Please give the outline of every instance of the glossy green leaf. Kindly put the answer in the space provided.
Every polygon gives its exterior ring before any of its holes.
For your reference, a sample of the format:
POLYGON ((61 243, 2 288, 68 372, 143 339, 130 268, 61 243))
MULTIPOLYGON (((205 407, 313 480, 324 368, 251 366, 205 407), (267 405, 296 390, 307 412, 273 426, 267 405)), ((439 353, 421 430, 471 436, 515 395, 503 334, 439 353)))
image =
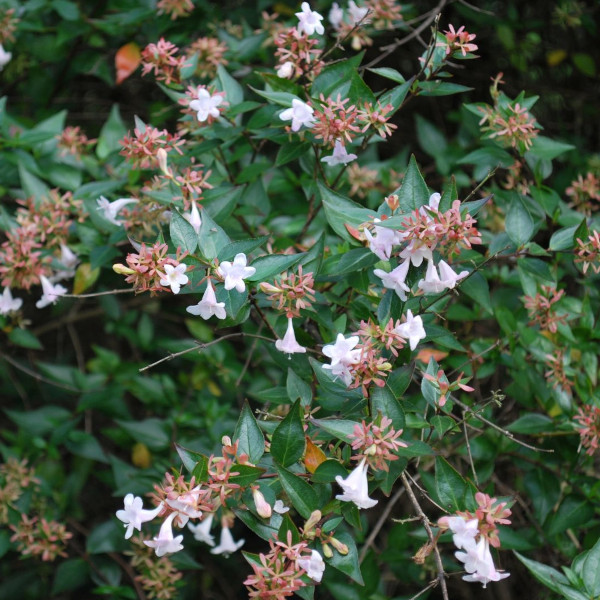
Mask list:
POLYGON ((443 457, 436 457, 435 464, 435 483, 437 494, 444 507, 450 512, 455 512, 458 510, 464 510, 463 500, 467 484, 455 468, 450 465, 443 457))
POLYGON ((355 426, 360 425, 358 422, 342 419, 334 419, 330 420, 322 419, 313 419, 312 423, 318 427, 326 431, 341 440, 350 443, 352 440, 352 435, 355 426))
POLYGON ((290 367, 288 371, 286 383, 286 388, 290 401, 293 402, 300 398, 301 406, 309 406, 312 399, 312 389, 310 385, 296 374, 290 367))
POLYGON ((325 562, 347 575, 358 584, 362 586, 364 583, 358 560, 358 552, 354 537, 345 531, 336 531, 334 535, 340 542, 347 545, 349 550, 348 554, 343 555, 334 550, 332 558, 325 558, 325 562))
POLYGON ((367 209, 352 201, 348 198, 326 187, 319 182, 318 186, 321 196, 326 217, 328 222, 334 231, 342 238, 349 241, 355 239, 350 236, 346 228, 346 224, 356 228, 362 224, 370 221, 375 214, 373 211, 367 209))
POLYGON ((201 209, 201 219, 202 223, 200 228, 199 237, 199 249, 203 256, 210 260, 216 258, 223 249, 231 243, 231 241, 225 232, 210 216, 206 210, 201 209))
POLYGON ((507 214, 505 223, 506 231, 510 239, 519 247, 527 243, 531 238, 534 232, 534 222, 529 212, 519 197, 514 197, 507 214))
POLYGON ((392 421, 392 426, 396 431, 405 427, 405 419, 404 412, 401 405, 388 385, 381 387, 373 387, 370 398, 371 414, 374 418, 379 413, 383 416, 390 418, 392 421))
POLYGON ((264 436, 259 426, 247 401, 246 400, 242 410, 233 435, 233 440, 239 440, 239 445, 238 447, 239 453, 246 453, 249 457, 251 462, 256 464, 264 454, 264 436))
POLYGON ((127 133, 127 130, 121 117, 118 105, 114 104, 112 108, 108 119, 101 130, 96 147, 96 153, 99 159, 104 160, 112 153, 121 149, 120 142, 127 133))
POLYGON ((179 248, 183 251, 193 254, 198 246, 198 235, 191 224, 178 211, 173 210, 171 214, 170 229, 170 234, 172 242, 175 248, 179 248))
POLYGON ((271 444, 271 454, 274 460, 280 465, 284 467, 288 467, 295 463, 303 456, 306 446, 305 436, 302 421, 300 401, 298 399, 292 406, 286 416, 277 427, 273 434, 271 444))
POLYGON ((403 213, 409 213, 428 203, 430 195, 426 184, 418 168, 414 155, 411 155, 410 161, 401 185, 399 189, 394 193, 398 195, 399 203, 399 210, 403 213))
POLYGON ((283 255, 285 254, 272 254, 259 257, 252 262, 251 266, 255 268, 256 272, 252 276, 248 277, 248 281, 264 281, 276 275, 282 274, 299 262, 302 258, 304 254, 283 255))
POLYGON ((302 478, 282 467, 277 467, 277 472, 279 475, 282 486, 289 498, 293 506, 303 518, 308 519, 313 511, 319 509, 319 503, 317 495, 310 484, 302 478))

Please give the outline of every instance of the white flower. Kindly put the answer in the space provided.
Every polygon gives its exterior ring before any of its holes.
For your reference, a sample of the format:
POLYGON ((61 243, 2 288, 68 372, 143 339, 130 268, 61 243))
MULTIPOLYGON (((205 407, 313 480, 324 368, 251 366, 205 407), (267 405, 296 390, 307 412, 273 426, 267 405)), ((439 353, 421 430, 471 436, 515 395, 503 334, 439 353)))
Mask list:
POLYGON ((17 310, 22 306, 23 300, 19 298, 13 298, 9 287, 5 287, 2 295, 0 298, 0 315, 4 315, 17 310))
POLYGON ((197 94, 197 99, 192 100, 189 104, 190 109, 197 112, 197 118, 199 122, 205 122, 209 117, 218 118, 220 113, 219 109, 217 108, 223 100, 223 95, 219 94, 211 95, 206 88, 199 88, 197 94))
POLYGON ((200 215, 196 202, 192 201, 192 206, 190 212, 182 214, 183 216, 192 226, 197 234, 199 234, 200 228, 202 223, 200 215))
POLYGON ((194 315, 200 316, 207 321, 213 314, 219 319, 226 319, 225 302, 217 302, 217 301, 214 289, 210 281, 209 281, 201 300, 197 305, 189 306, 185 310, 194 315))
POLYGON ((322 350, 324 355, 331 359, 331 366, 341 363, 347 365, 352 364, 356 364, 360 357, 360 350, 353 350, 359 341, 359 336, 351 336, 346 339, 342 333, 338 334, 334 344, 325 345, 322 350))
MULTIPOLYGON (((434 213, 439 210, 439 204, 441 199, 441 195, 437 192, 430 195, 427 207, 431 209, 434 213)), ((424 205, 419 208, 419 211, 423 216, 428 217, 429 213, 424 205)))
POLYGON ((351 153, 349 154, 342 143, 337 139, 334 146, 333 154, 322 158, 320 162, 324 162, 330 166, 335 166, 341 164, 345 165, 357 158, 357 155, 351 153))
POLYGON ((366 7, 358 7, 353 0, 350 0, 348 4, 348 10, 350 18, 350 21, 353 26, 356 25, 362 21, 361 26, 369 22, 369 20, 361 21, 367 14, 369 9, 366 7))
POLYGON ((344 11, 339 6, 337 2, 334 2, 328 15, 329 20, 331 25, 335 30, 339 29, 342 23, 344 15, 344 11))
POLYGON ((500 573, 495 568, 489 547, 489 540, 481 535, 480 541, 475 544, 474 543, 465 548, 466 552, 456 552, 455 555, 458 560, 464 563, 464 567, 468 574, 463 576, 463 580, 470 582, 481 582, 485 589, 488 582, 494 581, 498 581, 509 576, 509 573, 500 573))
POLYGON ((296 560, 297 566, 305 570, 307 575, 316 582, 321 582, 322 576, 325 569, 325 563, 320 553, 312 549, 310 557, 300 558, 296 560))
POLYGON ((420 340, 426 338, 426 333, 423 326, 422 318, 419 316, 413 317, 412 311, 409 309, 406 316, 406 322, 402 323, 395 328, 395 331, 402 337, 409 340, 410 348, 413 352, 420 340))
POLYGON ((318 12, 312 11, 308 2, 303 2, 301 5, 302 12, 295 13, 299 20, 299 24, 297 28, 299 33, 305 32, 309 36, 316 32, 317 34, 322 35, 324 32, 324 27, 321 22, 323 18, 318 12))
POLYGON ((288 353, 290 359, 293 353, 306 353, 306 348, 299 345, 296 340, 293 325, 293 319, 288 316, 288 323, 286 333, 282 340, 276 340, 275 345, 278 350, 284 353, 288 353))
POLYGON ((53 283, 65 279, 72 278, 75 274, 75 268, 79 261, 78 257, 64 244, 61 244, 61 255, 60 262, 65 268, 65 269, 58 271, 51 277, 48 279, 53 283))
POLYGON ((139 202, 137 199, 128 198, 122 198, 111 202, 101 195, 97 202, 97 210, 102 211, 105 219, 118 226, 122 225, 121 221, 116 220, 117 215, 126 205, 139 202))
POLYGON ((368 497, 368 487, 367 474, 368 466, 364 457, 359 465, 344 480, 340 475, 336 476, 336 482, 343 488, 344 494, 336 495, 336 499, 343 501, 351 501, 360 509, 366 509, 374 506, 379 502, 368 497))
POLYGON ((189 279, 185 273, 187 265, 183 263, 181 263, 176 266, 168 264, 164 265, 165 277, 160 279, 160 285, 171 288, 171 289, 174 294, 178 294, 180 290, 180 286, 188 283, 189 279))
POLYGON ((285 506, 283 502, 283 501, 279 499, 275 501, 273 508, 274 511, 279 514, 284 514, 290 510, 289 507, 285 506))
MULTIPOLYGON (((378 256, 382 260, 389 260, 393 246, 398 244, 402 241, 402 237, 399 233, 393 229, 375 226, 373 235, 369 229, 365 227, 364 234, 368 241, 370 250, 378 256)), ((382 220, 376 218, 373 222, 379 224, 382 220)))
POLYGON ((426 243, 421 240, 413 240, 399 253, 400 258, 409 259, 416 268, 422 264, 423 259, 427 259, 429 262, 433 260, 432 250, 426 243))
POLYGON ((220 540, 219 545, 213 548, 211 551, 212 554, 223 554, 228 555, 233 552, 237 550, 244 544, 245 540, 243 539, 235 542, 230 531, 230 528, 224 526, 221 531, 220 540))
POLYGON ((322 369, 331 370, 332 375, 336 378, 341 378, 345 385, 349 386, 353 379, 353 376, 351 372, 348 364, 342 363, 327 365, 323 365, 322 369))
POLYGON ((196 508, 200 492, 200 485, 187 492, 179 495, 177 499, 167 499, 166 504, 171 508, 177 512, 176 523, 179 527, 184 527, 190 518, 195 519, 201 517, 203 513, 196 508))
POLYGON ((444 261, 442 259, 439 263, 439 267, 440 277, 445 283, 448 288, 453 289, 458 281, 466 276, 470 273, 466 270, 462 271, 458 274, 444 261))
POLYGON ((132 536, 134 528, 141 532, 141 524, 152 520, 159 514, 163 508, 162 503, 153 510, 143 510, 143 501, 141 497, 134 497, 132 493, 125 495, 124 502, 124 509, 116 511, 116 515, 119 520, 123 522, 126 528, 125 539, 128 539, 132 536))
POLYGON ((389 272, 389 273, 381 269, 375 269, 373 274, 382 279, 382 283, 385 288, 394 290, 402 301, 406 301, 407 299, 406 293, 410 291, 410 288, 406 285, 405 281, 410 263, 410 261, 406 260, 389 272))
POLYGON ((223 261, 217 269, 217 274, 224 278, 224 286, 226 290, 230 290, 234 288, 241 293, 245 292, 245 283, 243 280, 255 274, 256 268, 247 265, 247 256, 243 253, 238 253, 234 258, 233 263, 229 261, 223 261))
POLYGON ((178 513, 173 512, 166 518, 161 527, 158 536, 154 537, 152 541, 144 541, 144 544, 155 549, 156 556, 160 557, 168 553, 172 553, 177 552, 183 549, 181 542, 183 539, 183 534, 173 538, 172 523, 178 513))
POLYGON ((290 61, 286 61, 278 68, 276 73, 278 77, 286 79, 290 79, 294 75, 295 71, 294 64, 290 61))
POLYGON ((303 125, 310 127, 314 124, 314 119, 313 117, 314 109, 306 103, 296 98, 292 99, 292 107, 285 110, 280 114, 280 119, 286 121, 292 120, 291 129, 293 132, 297 132, 303 125))
POLYGON ((12 53, 5 51, 2 45, 0 43, 0 71, 2 70, 4 66, 9 63, 12 57, 12 53))
POLYGON ((194 525, 188 522, 188 529, 193 533, 195 540, 208 544, 210 546, 215 546, 214 537, 210 533, 210 531, 213 519, 213 513, 209 513, 198 525, 194 525))
POLYGON ((52 304, 56 303, 59 297, 67 293, 67 289, 59 284, 54 285, 42 274, 40 278, 43 293, 41 298, 36 303, 36 307, 40 309, 52 304))
POLYGON ((458 516, 446 517, 445 521, 448 527, 453 533, 453 542, 458 549, 467 549, 475 546, 475 538, 479 532, 478 527, 479 521, 475 519, 467 521, 462 517, 458 516))

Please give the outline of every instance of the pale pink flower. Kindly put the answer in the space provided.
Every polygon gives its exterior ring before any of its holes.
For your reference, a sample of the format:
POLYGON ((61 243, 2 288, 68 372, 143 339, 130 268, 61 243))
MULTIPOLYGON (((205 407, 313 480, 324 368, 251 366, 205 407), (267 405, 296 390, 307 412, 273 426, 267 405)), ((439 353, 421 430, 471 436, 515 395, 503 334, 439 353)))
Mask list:
POLYGON ((407 299, 406 293, 411 290, 405 282, 410 262, 409 260, 405 260, 390 272, 389 273, 381 269, 375 269, 374 274, 382 280, 382 283, 385 288, 394 290, 395 292, 402 301, 406 301, 407 299))
POLYGON ((177 552, 183 549, 181 542, 183 539, 183 535, 173 537, 172 524, 178 513, 177 512, 173 512, 166 518, 161 527, 158 536, 155 536, 152 541, 144 541, 144 544, 154 549, 157 556, 160 557, 166 554, 177 552))
POLYGON ((321 581, 325 568, 325 563, 320 553, 312 549, 310 557, 300 558, 296 560, 297 566, 305 571, 308 577, 319 583, 321 581))
POLYGON ((330 166, 335 166, 341 164, 345 165, 351 162, 357 158, 357 155, 352 153, 348 153, 344 145, 337 139, 335 142, 333 153, 332 155, 323 157, 320 162, 324 162, 330 166))
POLYGON ((183 216, 192 226, 197 234, 199 234, 200 228, 202 223, 199 210, 196 202, 192 201, 191 209, 189 213, 184 213, 183 216))
POLYGON ((322 35, 324 32, 324 27, 322 23, 323 18, 317 11, 312 11, 308 2, 303 2, 301 5, 301 12, 295 13, 299 20, 299 23, 297 29, 300 34, 304 32, 309 36, 315 33, 322 35))
POLYGON ((218 118, 220 114, 218 107, 224 100, 223 94, 217 94, 211 95, 209 91, 205 88, 198 88, 197 94, 197 98, 193 100, 189 103, 189 108, 197 113, 197 118, 199 122, 203 122, 208 121, 209 117, 218 118))
POLYGON ((159 514, 163 508, 162 503, 153 510, 143 510, 143 501, 141 497, 134 497, 132 493, 125 495, 124 502, 124 509, 116 511, 116 515, 119 520, 123 522, 126 528, 125 539, 128 539, 132 536, 134 528, 141 532, 141 524, 152 520, 159 514))
MULTIPOLYGON (((366 226, 364 230, 364 234, 369 244, 369 249, 382 260, 389 260, 393 247, 399 244, 402 240, 401 234, 393 229, 375 226, 373 229, 373 234, 366 226)), ((375 218, 373 222, 376 223, 380 223, 381 219, 375 218)))
POLYGON ((165 277, 161 278, 159 283, 163 286, 170 287, 174 294, 178 294, 181 286, 188 283, 189 279, 185 273, 187 266, 185 263, 181 263, 176 266, 169 264, 164 264, 165 277))
POLYGON ((234 288, 242 294, 246 290, 244 279, 248 278, 255 274, 256 268, 247 265, 247 256, 243 253, 238 253, 234 258, 233 263, 229 261, 223 261, 217 269, 217 274, 224 279, 224 286, 226 290, 230 290, 234 288))
POLYGON ((205 291, 200 302, 196 305, 186 307, 186 311, 194 315, 201 316, 204 320, 208 320, 213 315, 220 319, 226 319, 225 302, 217 302, 214 288, 209 280, 205 291))
POLYGON ((314 123, 314 116, 313 118, 314 109, 306 103, 296 98, 292 99, 292 107, 285 110, 280 114, 280 119, 284 121, 292 120, 291 129, 293 132, 297 132, 302 126, 311 127, 314 123))
POLYGON ((365 457, 359 464, 345 479, 340 476, 336 476, 336 482, 342 487, 344 494, 336 495, 336 499, 343 501, 352 502, 360 509, 365 509, 370 508, 376 505, 378 501, 368 497, 368 487, 367 474, 368 466, 365 457))
POLYGON ((215 546, 214 537, 210 533, 210 531, 213 519, 213 513, 209 513, 198 525, 194 525, 190 523, 187 524, 189 530, 192 531, 195 540, 208 544, 210 546, 215 546))
POLYGON ((458 560, 464 563, 464 567, 468 574, 463 576, 463 580, 470 582, 478 582, 482 583, 485 589, 489 582, 501 580, 509 576, 509 573, 500 573, 495 568, 489 547, 489 543, 488 539, 482 536, 477 544, 472 543, 465 548, 466 552, 456 552, 455 555, 458 560))
POLYGON ((425 338, 426 334, 421 317, 419 316, 414 317, 411 310, 409 309, 406 316, 406 322, 402 323, 395 328, 395 331, 402 337, 409 340, 410 347, 411 351, 414 351, 420 340, 425 338))
POLYGON ((286 333, 282 340, 276 340, 275 345, 278 350, 289 355, 290 359, 292 353, 306 353, 306 348, 298 344, 296 340, 293 325, 293 319, 288 316, 288 323, 286 333))
POLYGON ((220 542, 218 546, 214 547, 211 551, 212 554, 221 554, 228 555, 238 550, 245 542, 244 538, 236 542, 233 538, 229 527, 222 527, 220 538, 220 542))
POLYGON ((42 289, 43 293, 41 298, 36 303, 36 307, 40 309, 57 302, 60 297, 67 293, 67 289, 59 284, 52 284, 49 279, 42 275, 40 275, 40 281, 42 285, 42 289))
POLYGON ((23 302, 23 300, 19 298, 13 298, 9 287, 5 287, 2 295, 0 298, 0 315, 5 315, 20 308, 23 302))

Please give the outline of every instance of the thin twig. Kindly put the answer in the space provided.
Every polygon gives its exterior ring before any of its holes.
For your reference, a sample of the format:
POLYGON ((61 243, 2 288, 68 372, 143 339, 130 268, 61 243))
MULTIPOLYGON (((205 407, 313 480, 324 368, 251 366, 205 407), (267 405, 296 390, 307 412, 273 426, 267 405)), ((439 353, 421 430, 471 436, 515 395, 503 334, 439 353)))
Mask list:
POLYGON ((466 445, 467 453, 470 465, 474 480, 476 486, 479 487, 479 483, 476 471, 473 460, 467 428, 466 415, 464 410, 463 412, 463 429, 466 445))
POLYGON ((404 487, 415 510, 419 516, 426 531, 433 551, 438 574, 437 578, 442 594, 444 600, 449 600, 448 590, 446 585, 445 574, 439 550, 437 546, 436 539, 430 526, 428 518, 423 511, 412 489, 405 472, 402 472, 401 477, 404 487))
POLYGON ((79 299, 95 297, 111 295, 131 293, 135 293, 135 289, 114 289, 116 290, 111 290, 99 292, 84 294, 63 294, 59 297, 71 298, 75 298, 79 299))
MULTIPOLYGON (((236 388, 239 386, 244 376, 248 369, 251 360, 257 345, 257 339, 254 339, 251 346, 247 357, 241 372, 237 379, 235 384, 236 388)), ((261 335, 260 334, 265 323, 261 322, 259 324, 257 335, 261 335)))
POLYGON ((387 520, 394 506, 404 493, 405 489, 400 487, 390 499, 375 525, 371 531, 363 546, 359 555, 359 563, 362 563, 370 547, 379 533, 381 529, 387 520))
POLYGON ((410 598, 409 600, 415 600, 421 596, 429 590, 437 586, 438 584, 438 579, 431 581, 427 586, 415 595, 410 598))
POLYGON ((243 332, 237 332, 235 333, 227 334, 217 339, 204 343, 196 340, 196 345, 176 353, 172 353, 162 358, 157 361, 139 369, 139 372, 143 372, 152 368, 164 362, 166 362, 194 351, 199 351, 226 340, 229 339, 241 337, 246 337, 260 339, 271 342, 276 341, 271 338, 255 334, 251 334, 243 332))

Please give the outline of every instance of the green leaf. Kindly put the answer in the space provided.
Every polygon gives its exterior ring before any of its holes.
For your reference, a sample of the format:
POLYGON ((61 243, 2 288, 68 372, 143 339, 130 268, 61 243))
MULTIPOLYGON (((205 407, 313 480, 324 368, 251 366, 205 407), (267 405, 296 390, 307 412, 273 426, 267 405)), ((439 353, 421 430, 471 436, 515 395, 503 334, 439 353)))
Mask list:
POLYGON ((429 200, 429 192, 426 184, 418 168, 414 155, 411 155, 410 161, 400 188, 394 193, 398 195, 399 201, 399 210, 403 213, 409 213, 420 208, 422 206, 427 204, 429 200))
POLYGON ((54 573, 54 577, 51 592, 52 596, 77 589, 87 583, 89 575, 89 568, 85 560, 81 558, 74 558, 65 560, 58 565, 54 573))
POLYGON ((225 99, 231 107, 235 107, 237 105, 242 103, 243 99, 243 88, 227 71, 220 63, 217 67, 217 79, 220 89, 225 92, 225 99))
POLYGON ((587 555, 583 563, 580 575, 582 577, 587 593, 592 597, 598 597, 600 594, 600 538, 587 553, 587 555))
POLYGON ((311 144, 307 142, 296 142, 289 142, 281 146, 277 154, 276 160, 275 162, 276 166, 282 166, 300 157, 311 149, 311 144))
POLYGON ((341 275, 356 272, 372 266, 380 260, 369 248, 353 248, 341 254, 335 255, 324 261, 322 273, 325 275, 341 275))
POLYGON ((231 241, 225 232, 210 216, 206 210, 201 209, 201 225, 199 234, 200 252, 209 260, 216 258, 219 254, 231 241))
POLYGON ((242 410, 233 435, 233 440, 239 440, 239 444, 238 448, 240 453, 246 453, 252 462, 256 464, 260 459, 264 453, 264 436, 257 422, 247 401, 246 400, 242 410))
POLYGON ((168 447, 170 443, 170 436, 167 434, 164 421, 156 418, 148 418, 148 419, 137 421, 127 421, 115 418, 115 422, 126 431, 137 441, 146 445, 153 450, 161 450, 168 447))
POLYGON ((385 78, 401 84, 406 82, 406 79, 396 70, 392 68, 385 67, 381 68, 368 68, 367 70, 375 73, 385 78))
POLYGON ((303 518, 308 519, 313 511, 319 509, 319 503, 317 495, 312 486, 303 479, 292 473, 286 469, 278 466, 277 471, 279 475, 282 486, 289 498, 293 506, 303 518))
POLYGON ((380 98, 379 101, 382 106, 389 104, 393 105, 393 110, 387 116, 389 117, 401 107, 407 95, 411 88, 414 81, 414 76, 411 79, 400 85, 393 88, 388 92, 384 93, 380 98))
POLYGON ((471 298, 481 306, 486 313, 493 314, 489 289, 489 286, 486 278, 479 272, 475 272, 460 284, 460 291, 464 293, 471 298))
POLYGON ((540 159, 547 160, 551 160, 571 150, 575 149, 575 146, 570 144, 559 142, 543 136, 536 136, 533 140, 531 148, 527 153, 532 155, 540 159))
POLYGON ((46 435, 70 418, 70 412, 63 408, 51 405, 47 405, 37 409, 23 412, 6 409, 4 412, 8 415, 9 419, 27 431, 28 436, 34 437, 46 435))
POLYGON ((198 452, 187 449, 180 445, 175 442, 175 448, 177 452, 180 457, 185 468, 191 473, 194 471, 198 462, 206 460, 207 457, 203 454, 198 452))
POLYGON ((558 594, 561 594, 559 585, 568 585, 568 580, 564 575, 555 569, 549 566, 527 558, 516 552, 514 552, 518 559, 526 566, 536 579, 558 594))
POLYGON ((28 330, 19 328, 13 328, 8 335, 8 339, 15 345, 26 348, 36 350, 42 350, 43 346, 37 337, 33 333, 28 330))
MULTIPOLYGON (((274 539, 274 537, 277 533, 279 525, 279 519, 274 519, 275 515, 271 518, 270 522, 266 523, 264 519, 259 518, 250 511, 246 509, 245 510, 235 509, 234 510, 235 515, 252 531, 261 538, 265 540, 274 539), (276 521, 277 525, 273 525, 276 521)), ((248 553, 242 552, 248 561, 248 553)))
POLYGON ((326 431, 339 439, 348 443, 352 442, 352 436, 355 425, 360 425, 360 423, 354 421, 341 419, 334 419, 330 420, 322 419, 313 419, 312 423, 318 427, 326 431))
POLYGON ((303 258, 303 253, 290 255, 276 254, 266 255, 258 258, 252 262, 252 266, 257 270, 253 275, 247 278, 248 281, 263 281, 286 271, 297 263, 303 258))
POLYGON ((370 399, 371 413, 374 419, 378 412, 392 420, 392 425, 395 430, 403 429, 405 426, 405 416, 401 405, 388 385, 381 387, 374 387, 371 393, 370 399))
POLYGON ((259 478, 264 473, 264 469, 251 465, 233 464, 231 470, 232 473, 237 473, 237 475, 231 475, 229 481, 242 487, 243 488, 248 486, 259 478))
POLYGON ((347 224, 355 228, 368 221, 376 214, 372 211, 365 208, 346 197, 326 187, 321 182, 317 182, 321 196, 326 217, 328 222, 334 231, 341 237, 347 241, 355 241, 348 232, 345 226, 347 224))
POLYGON ((421 116, 417 113, 416 120, 417 138, 420 146, 423 151, 430 156, 435 157, 446 152, 447 144, 445 137, 432 123, 421 116))
POLYGON ((96 147, 96 153, 99 159, 103 160, 108 157, 111 153, 121 149, 120 142, 127 133, 127 130, 120 115, 119 107, 115 104, 112 108, 108 119, 101 130, 96 147))
POLYGON ((288 467, 295 463, 303 456, 306 446, 306 442, 304 432, 300 403, 298 399, 292 406, 286 416, 277 427, 273 434, 271 444, 271 454, 276 462, 283 467, 288 467))
POLYGON ((249 254, 254 250, 262 245, 268 240, 268 236, 260 236, 262 237, 244 240, 234 241, 232 242, 221 250, 218 256, 219 261, 231 261, 239 253, 249 254))
POLYGON ((533 434, 550 431, 552 428, 553 420, 549 417, 545 415, 533 413, 529 413, 521 417, 512 423, 506 429, 511 432, 523 434, 533 434))
POLYGON ((123 524, 114 517, 109 520, 95 527, 88 535, 86 541, 86 549, 89 554, 100 554, 117 551, 120 552, 131 546, 123 537, 123 524))
POLYGON ((311 386, 296 374, 292 368, 288 368, 288 373, 286 383, 286 388, 289 399, 293 402, 300 398, 301 406, 309 406, 312 400, 312 391, 311 386))
POLYGON ((549 249, 555 251, 566 250, 570 250, 574 248, 574 235, 579 226, 575 225, 574 226, 566 227, 558 230, 553 233, 550 239, 549 245, 549 249))
POLYGON ((27 196, 32 196, 37 200, 48 196, 50 190, 48 186, 40 179, 27 170, 23 163, 19 160, 18 167, 21 185, 27 196))
POLYGON ((288 108, 292 106, 292 100, 298 99, 297 95, 286 92, 269 91, 263 90, 259 90, 251 86, 249 86, 253 91, 262 97, 274 103, 288 108))
POLYGON ((566 530, 587 524, 594 517, 594 509, 587 499, 583 497, 574 495, 570 495, 565 497, 555 513, 551 514, 544 525, 544 529, 549 536, 553 536, 566 530))
POLYGON ((451 512, 464 509, 463 500, 467 485, 465 481, 455 469, 442 457, 437 456, 435 460, 435 484, 436 490, 441 501, 445 508, 451 512))
POLYGON ((519 197, 515 195, 506 216, 505 224, 506 232, 511 240, 519 247, 527 243, 531 238, 534 232, 534 222, 529 212, 519 197))
POLYGON ((327 459, 318 466, 312 476, 312 481, 316 483, 330 483, 335 481, 338 475, 344 479, 348 478, 348 472, 338 460, 331 459, 327 459))
POLYGON ((173 210, 171 214, 170 229, 170 233, 171 239, 175 248, 181 248, 181 250, 193 255, 198 245, 198 235, 192 225, 177 211, 173 210))
POLYGON ((440 80, 436 80, 434 81, 421 81, 418 85, 419 90, 418 95, 423 96, 447 96, 472 90, 473 88, 462 85, 440 80))
POLYGON ((358 553, 354 537, 345 531, 336 531, 334 535, 339 541, 347 545, 349 550, 348 554, 343 555, 334 550, 332 558, 325 558, 325 562, 347 575, 357 583, 362 586, 364 583, 358 560, 358 553))

